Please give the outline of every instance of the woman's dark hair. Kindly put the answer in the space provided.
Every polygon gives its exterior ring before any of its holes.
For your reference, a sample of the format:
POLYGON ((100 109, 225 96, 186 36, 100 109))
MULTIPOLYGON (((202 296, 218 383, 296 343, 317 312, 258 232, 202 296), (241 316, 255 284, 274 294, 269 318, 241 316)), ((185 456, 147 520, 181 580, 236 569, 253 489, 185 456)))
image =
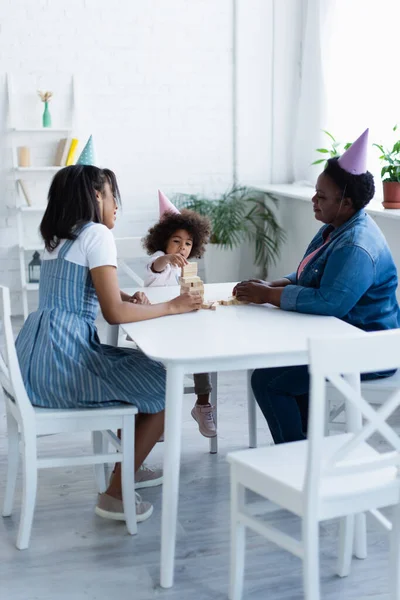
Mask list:
POLYGON ((40 232, 48 251, 54 250, 63 238, 73 240, 78 236, 77 228, 89 222, 101 223, 101 219, 99 203, 96 197, 96 191, 103 194, 105 183, 109 183, 116 202, 120 205, 120 195, 115 175, 111 170, 98 168, 94 166, 84 165, 73 165, 61 169, 53 178, 48 195, 48 204, 40 225, 40 232))
POLYGON ((365 174, 355 175, 350 173, 341 168, 337 158, 332 158, 327 160, 327 165, 324 170, 324 174, 330 177, 333 181, 340 189, 341 193, 350 198, 353 204, 353 208, 357 211, 367 205, 373 197, 375 192, 375 188, 373 175, 368 170, 365 174))
POLYGON ((169 213, 165 213, 158 223, 149 229, 147 236, 143 239, 143 245, 149 255, 153 254, 158 251, 166 252, 166 248, 169 240, 176 231, 181 229, 186 231, 192 236, 193 242, 192 248, 189 257, 201 258, 205 251, 205 247, 209 240, 211 232, 211 224, 209 218, 189 210, 185 209, 179 214, 169 213))

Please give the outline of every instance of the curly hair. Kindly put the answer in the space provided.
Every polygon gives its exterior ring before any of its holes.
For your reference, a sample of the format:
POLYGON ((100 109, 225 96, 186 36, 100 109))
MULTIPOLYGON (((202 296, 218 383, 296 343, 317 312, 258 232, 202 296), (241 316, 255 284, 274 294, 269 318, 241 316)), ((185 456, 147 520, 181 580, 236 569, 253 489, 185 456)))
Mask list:
POLYGON ((365 173, 358 175, 351 174, 343 169, 338 162, 338 157, 328 159, 327 164, 323 173, 330 177, 343 193, 352 200, 353 208, 357 211, 367 205, 373 197, 375 192, 375 187, 373 175, 368 171, 365 173))
POLYGON ((158 251, 166 252, 168 242, 172 236, 176 231, 181 229, 186 231, 193 237, 193 244, 189 257, 201 258, 205 251, 205 247, 209 240, 211 233, 211 224, 208 218, 190 210, 184 209, 178 214, 168 212, 164 214, 160 221, 150 228, 147 235, 143 240, 143 246, 149 255, 153 254, 158 251))

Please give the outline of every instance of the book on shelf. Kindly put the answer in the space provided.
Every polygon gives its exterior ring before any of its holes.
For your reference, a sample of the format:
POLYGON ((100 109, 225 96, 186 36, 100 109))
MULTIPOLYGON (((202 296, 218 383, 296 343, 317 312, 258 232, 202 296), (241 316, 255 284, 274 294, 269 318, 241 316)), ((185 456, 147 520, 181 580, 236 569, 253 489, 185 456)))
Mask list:
POLYGON ((65 164, 67 166, 73 165, 75 161, 75 159, 78 143, 78 139, 72 137, 68 152, 65 164))
MULTIPOLYGON (((59 140, 56 152, 54 164, 56 166, 62 166, 65 164, 65 160, 63 163, 63 160, 65 148, 67 144, 68 138, 63 138, 59 140)), ((65 159, 66 161, 66 156, 65 159)))
POLYGON ((18 182, 20 186, 20 188, 22 192, 26 202, 28 206, 32 206, 31 198, 30 198, 28 190, 26 184, 26 182, 20 179, 18 179, 18 182))
POLYGON ((63 152, 61 157, 60 166, 65 166, 66 164, 68 154, 70 146, 71 146, 72 136, 68 136, 70 137, 67 137, 64 145, 63 152))

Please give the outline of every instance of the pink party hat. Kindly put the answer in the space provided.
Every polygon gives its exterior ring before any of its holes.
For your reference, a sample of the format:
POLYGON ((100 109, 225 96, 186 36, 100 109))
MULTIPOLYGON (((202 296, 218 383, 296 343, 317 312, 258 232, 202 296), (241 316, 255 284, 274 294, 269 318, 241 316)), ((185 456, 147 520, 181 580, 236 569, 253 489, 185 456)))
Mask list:
POLYGON ((369 128, 367 128, 360 136, 346 151, 338 160, 338 162, 342 169, 354 175, 359 175, 367 172, 367 153, 369 128))
POLYGON ((179 214, 180 212, 171 202, 165 195, 164 193, 159 190, 158 189, 159 205, 159 210, 160 218, 167 212, 175 214, 179 214))

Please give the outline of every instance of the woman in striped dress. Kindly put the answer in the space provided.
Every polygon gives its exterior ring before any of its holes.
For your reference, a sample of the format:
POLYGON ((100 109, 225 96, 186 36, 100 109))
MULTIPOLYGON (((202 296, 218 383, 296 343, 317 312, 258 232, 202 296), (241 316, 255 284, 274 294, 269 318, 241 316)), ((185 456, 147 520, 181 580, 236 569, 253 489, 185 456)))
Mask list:
MULTIPOLYGON (((75 165, 60 170, 55 176, 50 187, 47 207, 39 229, 45 243, 39 290, 39 308, 28 317, 16 341, 16 346, 22 374, 28 395, 33 405, 48 408, 73 408, 104 407, 127 403, 138 407, 135 444, 136 487, 159 485, 162 481, 162 474, 141 467, 143 462, 163 432, 165 396, 165 372, 162 365, 148 358, 138 349, 119 348, 101 344, 94 324, 99 305, 107 322, 113 324, 139 321, 196 310, 201 304, 200 296, 183 295, 165 303, 150 305, 145 295, 139 293, 131 297, 120 291, 118 287, 116 246, 111 230, 114 226, 120 196, 115 176, 112 171, 91 166, 75 165)), ((96 513, 103 517, 120 520, 124 518, 122 500, 120 463, 117 463, 108 490, 99 496, 96 513)), ((136 509, 138 521, 148 518, 152 512, 152 506, 138 497, 136 509)))

